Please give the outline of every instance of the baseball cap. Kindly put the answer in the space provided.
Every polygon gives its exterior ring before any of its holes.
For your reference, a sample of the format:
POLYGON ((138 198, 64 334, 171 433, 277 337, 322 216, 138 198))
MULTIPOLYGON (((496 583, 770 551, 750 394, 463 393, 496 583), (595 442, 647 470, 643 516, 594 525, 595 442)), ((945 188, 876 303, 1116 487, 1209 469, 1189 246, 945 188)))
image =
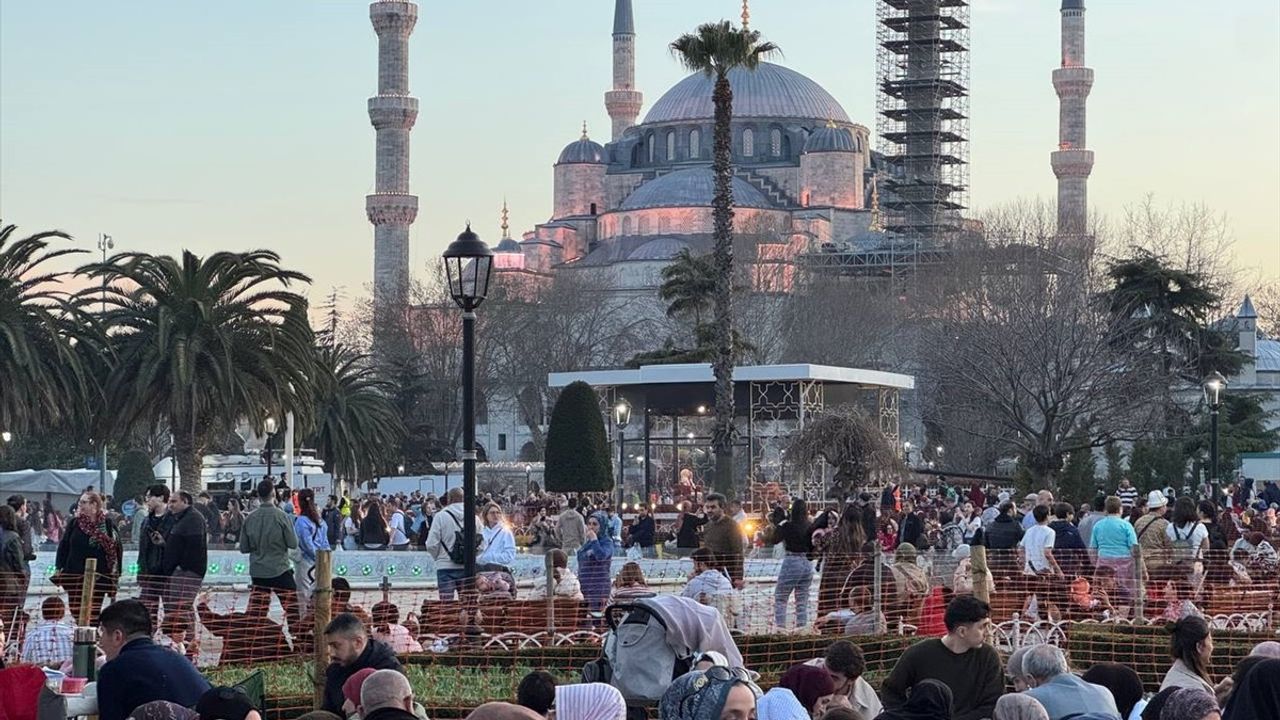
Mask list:
POLYGON ((998 494, 998 502, 1001 503, 1008 502, 1010 499, 1010 495, 1007 491, 1003 491, 998 494))
POLYGON ((244 720, 250 712, 257 710, 243 690, 233 687, 214 687, 201 696, 195 708, 201 720, 244 720))
POLYGON ((1147 497, 1147 504, 1148 508, 1155 508, 1167 506, 1168 500, 1164 493, 1159 490, 1152 490, 1147 497))
POLYGON ((342 689, 344 699, 349 701, 354 705, 358 707, 360 704, 360 698, 362 686, 365 679, 374 672, 376 672, 376 668, 362 668, 351 675, 343 684, 342 689))
POLYGON ((1031 502, 1038 501, 1039 497, 1038 493, 1029 493, 1025 496, 1024 501, 1029 501, 1031 502))

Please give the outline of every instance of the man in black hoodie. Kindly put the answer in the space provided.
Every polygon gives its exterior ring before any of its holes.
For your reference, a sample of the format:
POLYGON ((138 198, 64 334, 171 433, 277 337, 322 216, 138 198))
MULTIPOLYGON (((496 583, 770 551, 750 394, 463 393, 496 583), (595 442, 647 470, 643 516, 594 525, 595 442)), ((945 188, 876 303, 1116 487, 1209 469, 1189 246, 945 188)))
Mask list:
POLYGON ((344 699, 342 688, 347 679, 361 669, 370 668, 377 670, 388 669, 402 672, 402 667, 389 646, 369 637, 367 629, 357 616, 350 613, 342 613, 333 618, 325 629, 324 634, 332 662, 326 670, 323 704, 321 709, 341 715, 344 699))
POLYGON ((1014 513, 1015 508, 1012 503, 1006 502, 999 506, 999 514, 985 532, 985 545, 992 552, 988 556, 988 563, 998 576, 1010 575, 1018 572, 1015 550, 1022 539, 1024 532, 1014 513))
POLYGON ((161 571, 168 579, 164 600, 166 613, 165 623, 171 636, 184 631, 190 633, 194 631, 194 601, 207 570, 207 526, 202 513, 193 508, 193 500, 190 493, 181 491, 170 496, 169 508, 172 524, 163 543, 164 547, 161 571))
POLYGON ((171 496, 170 490, 165 484, 154 484, 147 489, 145 500, 146 514, 139 532, 138 570, 139 599, 147 608, 152 627, 159 627, 159 613, 168 578, 163 569, 165 542, 173 521, 166 510, 171 496))

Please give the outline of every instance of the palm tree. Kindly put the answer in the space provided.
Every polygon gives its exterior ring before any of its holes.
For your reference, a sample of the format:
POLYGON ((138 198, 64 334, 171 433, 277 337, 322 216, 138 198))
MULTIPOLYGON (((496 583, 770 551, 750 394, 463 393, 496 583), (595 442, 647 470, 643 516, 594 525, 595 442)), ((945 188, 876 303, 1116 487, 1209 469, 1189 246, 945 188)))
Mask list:
POLYGON ((117 357, 106 377, 104 390, 116 427, 128 428, 138 423, 168 422, 183 490, 199 490, 202 458, 207 442, 220 431, 245 418, 260 432, 267 417, 292 411, 304 427, 309 423, 315 358, 305 298, 287 288, 292 284, 310 282, 304 274, 280 268, 278 254, 263 249, 243 252, 219 252, 203 258, 185 250, 180 258, 134 253, 119 253, 105 263, 89 265, 81 270, 108 285, 105 290, 95 287, 81 292, 80 303, 91 308, 105 297, 102 321, 117 357))
POLYGON ((89 334, 89 323, 60 284, 69 274, 49 268, 50 263, 61 257, 86 251, 73 248, 48 250, 52 240, 70 240, 68 235, 60 231, 47 231, 19 239, 15 237, 16 225, 0 225, 0 431, 18 433, 83 418, 96 386, 84 363, 84 352, 76 345, 89 334))
POLYGON ((367 357, 341 345, 322 345, 316 349, 317 369, 314 386, 314 403, 316 423, 314 443, 324 462, 325 470, 340 478, 356 480, 374 475, 378 469, 400 453, 405 430, 398 413, 390 398, 391 384, 378 377, 367 357))
POLYGON ((695 328, 704 323, 703 315, 716 289, 714 259, 712 255, 695 255, 686 248, 681 250, 662 271, 663 282, 659 289, 659 298, 668 304, 666 314, 670 317, 692 316, 695 328))
POLYGON ((758 31, 735 28, 728 20, 700 25, 693 33, 678 38, 669 46, 673 54, 688 70, 715 77, 712 96, 714 108, 713 151, 714 196, 713 201, 713 259, 715 270, 714 314, 715 356, 712 364, 715 381, 715 402, 716 420, 712 440, 716 463, 714 486, 721 493, 733 493, 733 449, 735 442, 733 383, 732 279, 733 265, 733 211, 731 149, 732 91, 728 77, 730 70, 741 67, 753 71, 762 60, 781 51, 775 44, 762 41, 758 31))

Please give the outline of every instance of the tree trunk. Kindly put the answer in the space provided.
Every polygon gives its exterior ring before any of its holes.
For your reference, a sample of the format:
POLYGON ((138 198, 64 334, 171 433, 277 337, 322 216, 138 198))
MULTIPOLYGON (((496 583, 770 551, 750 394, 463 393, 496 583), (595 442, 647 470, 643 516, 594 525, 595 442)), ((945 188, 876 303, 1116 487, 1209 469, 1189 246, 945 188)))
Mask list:
MULTIPOLYGON (((174 454, 178 468, 180 489, 196 495, 201 490, 202 450, 202 444, 190 429, 181 429, 175 426, 173 430, 174 442, 174 454)), ((174 425, 180 425, 186 423, 178 423, 174 425)))
POLYGON ((713 168, 714 180, 713 217, 713 261, 715 270, 714 309, 713 321, 715 353, 712 365, 715 382, 715 402, 716 420, 712 440, 715 462, 714 489, 732 498, 734 491, 733 451, 736 434, 734 426, 732 299, 733 239, 733 212, 731 148, 732 91, 726 73, 721 71, 717 76, 713 93, 714 115, 713 168))

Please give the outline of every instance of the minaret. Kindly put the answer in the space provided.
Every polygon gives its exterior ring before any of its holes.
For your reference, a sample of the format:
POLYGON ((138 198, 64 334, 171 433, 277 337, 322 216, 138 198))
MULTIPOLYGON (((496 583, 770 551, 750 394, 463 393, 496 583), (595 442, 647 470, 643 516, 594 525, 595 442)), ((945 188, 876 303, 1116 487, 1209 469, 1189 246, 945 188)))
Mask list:
POLYGON ((406 301, 409 277, 409 232, 418 212, 418 197, 410 193, 409 179, 410 157, 410 133, 418 113, 418 99, 409 95, 408 76, 408 39, 415 26, 418 13, 418 5, 408 0, 377 0, 370 5, 370 17, 379 41, 378 94, 368 99, 368 114, 376 132, 375 191, 366 198, 367 217, 374 226, 374 294, 375 310, 399 309, 406 301))
POLYGON ((1086 149, 1086 103, 1093 83, 1094 71, 1085 66, 1085 13, 1084 0, 1063 0, 1061 8, 1061 39, 1062 55, 1061 66, 1053 71, 1053 83, 1060 101, 1059 149, 1051 155, 1051 166, 1058 180, 1058 192, 1057 203, 1059 236, 1080 236, 1088 231, 1088 206, 1087 185, 1094 161, 1093 152, 1086 149))
POLYGON ((635 32, 631 0, 616 0, 613 30, 613 89, 605 93, 605 105, 612 122, 612 140, 616 141, 627 128, 635 125, 642 103, 642 94, 635 89, 635 32))

